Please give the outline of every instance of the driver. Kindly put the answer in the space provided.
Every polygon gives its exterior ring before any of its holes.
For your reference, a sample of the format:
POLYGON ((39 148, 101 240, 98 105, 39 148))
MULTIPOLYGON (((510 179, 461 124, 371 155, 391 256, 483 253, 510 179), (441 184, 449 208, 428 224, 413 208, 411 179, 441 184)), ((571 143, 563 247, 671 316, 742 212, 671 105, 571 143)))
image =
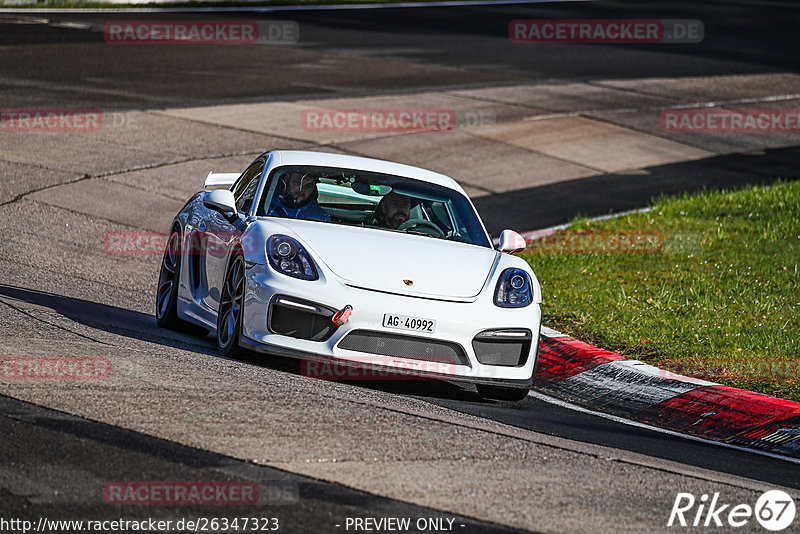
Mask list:
POLYGON ((317 184, 320 178, 298 171, 287 171, 278 181, 267 215, 274 216, 330 222, 332 217, 317 203, 318 193, 317 184))
POLYGON ((393 192, 382 197, 375 210, 375 217, 376 223, 380 226, 391 229, 396 229, 409 219, 410 209, 410 197, 393 192))

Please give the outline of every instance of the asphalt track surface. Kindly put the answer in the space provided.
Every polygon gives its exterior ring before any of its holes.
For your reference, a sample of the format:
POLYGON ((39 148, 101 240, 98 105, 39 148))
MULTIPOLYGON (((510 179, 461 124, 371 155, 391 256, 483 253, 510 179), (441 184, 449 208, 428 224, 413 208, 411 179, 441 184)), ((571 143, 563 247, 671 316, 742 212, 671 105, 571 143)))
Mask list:
MULTIPOLYGON (((330 96, 360 96, 442 88, 491 86, 534 81, 590 80, 596 77, 625 78, 695 76, 797 71, 800 66, 800 48, 795 37, 800 15, 781 3, 757 2, 660 3, 648 8, 618 2, 570 4, 289 13, 251 16, 298 21, 305 39, 297 46, 255 50, 251 47, 162 47, 156 53, 132 54, 128 48, 105 46, 99 33, 64 26, 63 21, 103 21, 108 15, 36 15, 47 22, 19 23, 28 15, 0 14, 0 50, 14 50, 0 55, 2 107, 102 107, 106 109, 137 109, 330 96), (611 53, 608 47, 550 47, 546 51, 510 49, 503 38, 510 18, 688 18, 704 20, 707 38, 699 45, 673 45, 656 48, 648 45, 617 45, 611 53), (320 54, 334 54, 338 67, 321 78, 312 68, 296 68, 320 54)), ((33 496, 63 484, 76 495, 92 493, 95 480, 210 480, 243 478, 291 488, 297 498, 288 505, 265 507, 263 513, 281 517, 282 530, 292 532, 336 532, 336 524, 352 516, 455 517, 465 532, 505 532, 504 522, 411 503, 411 498, 390 498, 352 488, 357 484, 323 482, 333 478, 284 463, 278 468, 242 461, 240 455, 212 453, 199 436, 194 447, 150 436, 124 424, 108 424, 3 396, 0 400, 0 432, 3 436, 0 481, 0 507, 3 517, 38 517, 69 512, 92 519, 118 514, 161 516, 216 515, 208 509, 147 509, 148 515, 117 510, 90 499, 77 504, 36 500, 33 496), (77 473, 67 484, 63 473, 77 473), (39 479, 41 487, 25 485, 39 479)), ((744 488, 779 486, 800 489, 800 469, 795 463, 689 440, 600 418, 533 398, 514 404, 481 401, 472 387, 438 382, 315 384, 314 388, 334 388, 339 403, 362 401, 403 413, 408 405, 446 408, 467 429, 498 423, 561 450, 586 452, 585 444, 600 464, 605 460, 599 450, 656 471, 675 473, 705 482, 707 488, 735 482, 744 488)), ((143 293, 130 302, 120 293, 84 290, 68 278, 6 271, 0 289, 6 315, 2 335, 12 341, 28 328, 49 328, 92 339, 122 339, 126 348, 155 345, 165 357, 194 353, 216 366, 212 341, 158 330, 148 312, 152 295, 143 293), (53 311, 60 319, 43 316, 37 310, 53 311)), ((230 364, 246 369, 245 383, 260 372, 291 389, 299 371, 296 362, 247 356, 230 364)), ((540 520, 522 530, 610 530, 612 526, 540 520)), ((660 514, 651 529, 663 529, 669 501, 641 504, 649 514, 660 514)), ((562 222, 582 209, 567 202, 560 203, 558 219, 539 220, 541 224, 562 222)), ((624 491, 648 493, 659 479, 651 473, 641 479, 641 488, 624 487, 624 491)), ((119 14, 114 18, 192 18, 198 15, 119 14)), ((497 194, 484 202, 502 208, 510 197, 497 194)), ((102 277, 103 265, 87 265, 87 277, 102 277)), ((608 488, 593 486, 594 470, 581 483, 601 494, 608 488)), ((502 491, 513 495, 519 483, 512 479, 502 491)), ((217 402, 224 403, 242 392, 228 391, 217 402)), ((241 18, 241 14, 213 14, 213 18, 241 18)), ((130 403, 140 402, 143 393, 131 395, 130 403)), ((674 496, 677 488, 659 488, 674 496)))
MULTIPOLYGON (((258 466, 92 421, 45 409, 0 396, 0 426, 4 435, 15 438, 4 445, 4 477, 13 478, 9 465, 24 464, 34 454, 38 467, 38 477, 64 479, 76 471, 76 463, 83 461, 96 473, 113 473, 123 480, 140 479, 143 473, 157 473, 161 480, 222 481, 247 480, 272 489, 267 505, 229 506, 149 506, 148 516, 156 518, 239 517, 277 518, 281 531, 300 532, 332 531, 348 517, 445 517, 440 512, 265 467, 258 466)), ((30 496, 17 495, 0 489, 3 502, 3 516, 37 521, 40 517, 63 518, 66 510, 62 503, 31 504, 30 496)), ((70 516, 95 519, 137 518, 136 514, 127 515, 121 506, 110 506, 96 498, 85 497, 70 506, 70 516)), ((515 530, 449 514, 459 528, 469 532, 502 533, 515 530)), ((89 477, 74 477, 64 489, 76 494, 93 495, 89 477)))
MULTIPOLYGON (((690 93, 743 96, 735 81, 719 82, 714 76, 798 72, 800 63, 795 33, 800 17, 791 2, 688 2, 587 2, 523 5, 267 13, 173 13, 47 14, 1 13, 0 46, 13 46, 13 53, 0 54, 0 89, 5 107, 101 107, 105 112, 314 98, 359 97, 481 87, 501 87, 524 83, 566 83, 647 78, 708 78, 690 93), (165 19, 296 21, 301 39, 293 46, 199 46, 105 45, 101 28, 106 21, 165 19), (705 39, 695 44, 515 45, 508 41, 508 22, 517 18, 612 19, 686 19, 703 21, 705 39), (95 26, 92 31, 78 28, 75 23, 95 26)), ((642 207, 656 194, 674 194, 693 189, 770 182, 777 176, 797 176, 798 148, 793 146, 749 154, 726 154, 711 159, 662 165, 650 169, 649 188, 630 187, 630 177, 615 172, 585 180, 570 180, 478 198, 475 203, 491 234, 510 227, 522 231, 564 223, 575 214, 598 215, 642 207)), ((626 88, 601 103, 609 109, 630 107, 641 94, 626 88)), ((542 112, 568 113, 601 104, 589 95, 580 104, 573 99, 542 112)), ((768 95, 786 92, 777 80, 764 81, 758 91, 768 95)), ((657 86, 648 94, 661 95, 657 86)), ((777 106, 763 101, 762 107, 777 106)))
POLYGON ((188 19, 185 13, 86 14, 4 14, 0 16, 31 23, 4 25, 0 44, 30 44, 0 58, 5 105, 122 106, 185 105, 297 97, 349 95, 531 81, 556 81, 717 75, 796 71, 800 68, 796 30, 800 15, 786 2, 677 2, 592 2, 448 8, 418 8, 251 14, 232 13, 190 14, 188 18, 220 20, 291 20, 299 23, 301 38, 296 47, 215 46, 211 47, 162 47, 153 53, 132 54, 130 46, 96 46, 104 41, 102 33, 34 23, 38 20, 104 23, 109 20, 188 19), (613 47, 548 45, 516 46, 507 41, 509 20, 529 18, 598 19, 695 19, 703 21, 706 37, 701 43, 664 45, 618 44, 613 47), (298 65, 312 51, 353 56, 354 62, 320 74, 298 65), (18 85, 15 91, 14 80, 33 78, 41 84, 18 85), (427 65, 452 69, 423 69, 427 65), (126 92, 114 89, 123 84, 126 92))

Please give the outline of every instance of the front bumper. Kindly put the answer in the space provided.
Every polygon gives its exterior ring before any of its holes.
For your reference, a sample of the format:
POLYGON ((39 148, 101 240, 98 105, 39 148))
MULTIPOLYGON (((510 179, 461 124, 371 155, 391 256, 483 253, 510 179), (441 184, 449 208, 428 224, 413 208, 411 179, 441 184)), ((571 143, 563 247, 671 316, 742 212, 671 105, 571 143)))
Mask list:
POLYGON ((274 272, 267 265, 255 264, 247 268, 242 345, 255 351, 320 361, 334 360, 357 367, 384 368, 408 374, 514 387, 525 387, 531 384, 537 358, 541 317, 539 305, 535 303, 520 309, 499 308, 493 304, 493 288, 488 288, 472 302, 453 302, 390 294, 352 287, 331 276, 320 272, 320 279, 312 282, 294 279, 274 272), (290 335, 275 333, 269 329, 271 308, 278 297, 318 307, 318 314, 323 315, 350 305, 353 309, 350 319, 344 324, 325 333, 322 340, 299 339, 290 335), (490 338, 486 336, 486 331, 529 332, 528 342, 518 361, 508 364, 507 351, 499 350, 496 355, 476 354, 475 347, 485 351, 490 338), (413 332, 382 326, 385 313, 436 320, 435 333, 413 332), (505 365, 492 365, 480 362, 504 361, 505 365))

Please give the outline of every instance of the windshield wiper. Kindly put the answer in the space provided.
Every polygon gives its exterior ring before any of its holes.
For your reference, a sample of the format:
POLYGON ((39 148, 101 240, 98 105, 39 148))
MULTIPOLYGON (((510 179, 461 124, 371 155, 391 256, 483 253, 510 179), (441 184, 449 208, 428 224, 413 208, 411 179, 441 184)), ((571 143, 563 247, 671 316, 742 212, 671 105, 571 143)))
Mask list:
POLYGON ((404 233, 408 233, 410 234, 426 236, 429 237, 434 238, 436 237, 431 234, 427 233, 410 229, 403 230, 404 233))

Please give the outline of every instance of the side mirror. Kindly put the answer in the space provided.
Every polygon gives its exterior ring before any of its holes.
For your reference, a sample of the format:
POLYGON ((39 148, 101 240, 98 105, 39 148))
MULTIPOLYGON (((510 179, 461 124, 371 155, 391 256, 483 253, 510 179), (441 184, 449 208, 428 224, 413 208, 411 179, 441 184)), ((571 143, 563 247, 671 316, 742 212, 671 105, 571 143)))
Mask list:
POLYGON ((499 240, 498 250, 505 253, 514 254, 523 251, 527 246, 525 239, 518 233, 512 230, 506 229, 501 232, 499 240))
POLYGON ((221 190, 214 190, 208 193, 203 201, 204 206, 208 208, 219 212, 225 216, 228 217, 236 213, 235 199, 231 191, 219 189, 221 190))

